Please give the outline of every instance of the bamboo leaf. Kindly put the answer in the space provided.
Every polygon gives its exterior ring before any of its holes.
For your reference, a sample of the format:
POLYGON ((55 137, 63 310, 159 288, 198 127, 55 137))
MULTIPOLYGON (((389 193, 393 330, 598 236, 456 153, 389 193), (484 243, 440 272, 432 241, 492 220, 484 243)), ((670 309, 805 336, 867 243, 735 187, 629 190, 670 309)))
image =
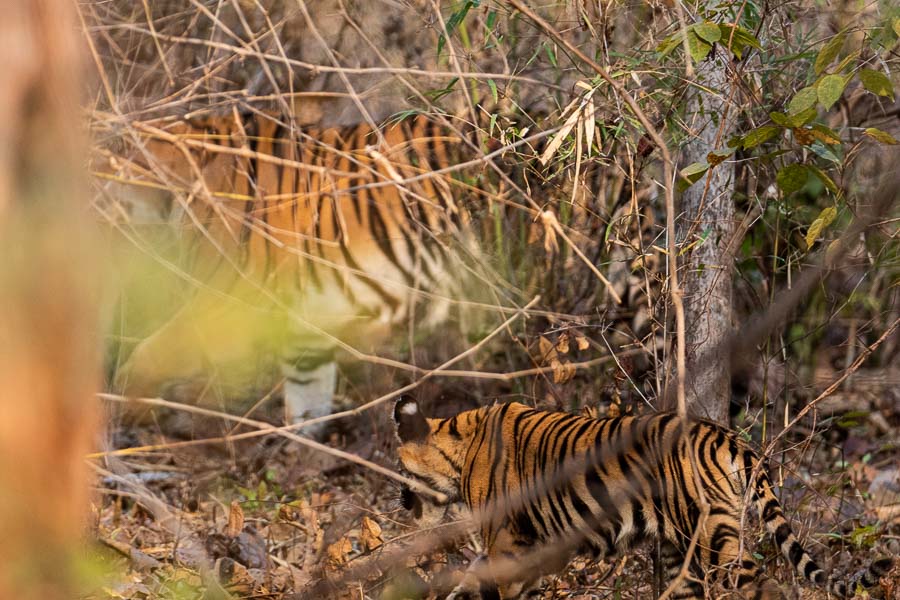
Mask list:
MULTIPOLYGON (((569 135, 578 122, 579 118, 582 113, 576 108, 570 115, 563 125, 550 142, 544 152, 539 159, 540 163, 545 166, 560 147, 565 138, 569 135)), ((581 100, 577 98, 569 106, 581 100)))
POLYGON ((498 103, 498 93, 497 86, 493 79, 487 79, 487 83, 490 89, 492 98, 494 103, 498 103))
POLYGON ((594 139, 596 122, 595 111, 595 106, 593 101, 589 101, 585 108, 583 127, 584 127, 584 136, 586 148, 586 153, 589 157, 591 153, 594 139))

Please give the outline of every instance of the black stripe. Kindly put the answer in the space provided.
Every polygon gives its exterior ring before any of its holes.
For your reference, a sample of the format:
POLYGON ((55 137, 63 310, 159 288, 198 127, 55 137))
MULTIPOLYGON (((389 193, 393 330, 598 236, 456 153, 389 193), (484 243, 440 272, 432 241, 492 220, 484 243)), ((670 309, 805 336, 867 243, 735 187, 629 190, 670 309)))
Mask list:
POLYGON ((781 547, 789 537, 791 534, 790 528, 787 523, 781 523, 777 528, 774 535, 775 540, 780 549, 781 547))
POLYGON ((795 540, 790 546, 788 554, 790 560, 792 564, 796 567, 800 562, 804 554, 804 551, 801 545, 795 540))

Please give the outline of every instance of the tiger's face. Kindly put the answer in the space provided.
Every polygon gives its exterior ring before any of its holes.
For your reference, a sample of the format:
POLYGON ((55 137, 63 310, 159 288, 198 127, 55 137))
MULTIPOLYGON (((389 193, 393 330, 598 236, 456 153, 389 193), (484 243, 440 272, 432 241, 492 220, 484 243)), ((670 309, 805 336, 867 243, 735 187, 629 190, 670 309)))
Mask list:
POLYGON ((415 399, 404 395, 394 406, 393 416, 400 445, 397 451, 405 474, 444 496, 440 498, 404 487, 401 493, 401 502, 404 508, 410 511, 418 524, 424 526, 434 525, 442 519, 450 505, 460 500, 460 480, 464 454, 469 444, 469 428, 461 428, 459 420, 462 415, 448 419, 428 419, 422 413, 415 399))

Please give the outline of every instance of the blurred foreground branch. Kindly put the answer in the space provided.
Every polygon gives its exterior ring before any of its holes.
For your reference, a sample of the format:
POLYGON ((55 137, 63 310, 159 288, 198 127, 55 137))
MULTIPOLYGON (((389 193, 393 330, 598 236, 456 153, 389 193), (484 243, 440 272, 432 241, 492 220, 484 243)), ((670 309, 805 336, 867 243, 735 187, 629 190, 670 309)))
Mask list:
POLYGON ((81 161, 85 155, 78 104, 81 64, 74 3, 63 0, 6 3, 4 19, 0 22, 0 52, 5 58, 0 87, 0 271, 0 309, 5 321, 0 328, 0 533, 0 598, 58 599, 75 597, 76 570, 72 550, 83 529, 88 505, 87 474, 83 456, 92 444, 95 425, 95 403, 92 399, 99 371, 96 278, 91 276, 91 240, 87 234, 86 191, 81 161))

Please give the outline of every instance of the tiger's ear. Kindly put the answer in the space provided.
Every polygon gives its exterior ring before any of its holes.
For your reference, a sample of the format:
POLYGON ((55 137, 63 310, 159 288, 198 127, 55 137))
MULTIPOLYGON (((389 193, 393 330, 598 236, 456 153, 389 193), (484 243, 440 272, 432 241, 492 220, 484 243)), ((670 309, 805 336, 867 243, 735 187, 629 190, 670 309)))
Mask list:
POLYGON ((397 427, 397 435, 402 443, 413 442, 422 442, 427 438, 430 432, 430 428, 425 417, 421 412, 415 399, 410 396, 403 395, 395 404, 393 413, 393 417, 397 427))

